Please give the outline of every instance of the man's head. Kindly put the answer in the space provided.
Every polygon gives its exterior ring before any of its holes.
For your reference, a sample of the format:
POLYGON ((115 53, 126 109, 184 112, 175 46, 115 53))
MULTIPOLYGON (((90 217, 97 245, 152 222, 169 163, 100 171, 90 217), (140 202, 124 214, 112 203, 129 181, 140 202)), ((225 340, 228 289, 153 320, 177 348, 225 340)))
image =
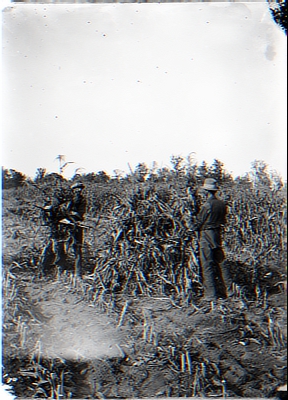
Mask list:
POLYGON ((202 188, 206 191, 210 192, 215 193, 218 191, 217 183, 215 179, 211 178, 207 178, 206 180, 205 178, 204 184, 202 188))
POLYGON ((81 192, 85 187, 85 185, 83 183, 79 182, 76 183, 71 186, 71 189, 75 192, 81 192))

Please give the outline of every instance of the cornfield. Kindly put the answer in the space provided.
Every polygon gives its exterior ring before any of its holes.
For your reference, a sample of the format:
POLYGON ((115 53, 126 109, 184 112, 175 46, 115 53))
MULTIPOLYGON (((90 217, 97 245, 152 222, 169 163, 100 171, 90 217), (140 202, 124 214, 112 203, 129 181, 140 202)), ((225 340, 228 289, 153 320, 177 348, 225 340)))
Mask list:
MULTIPOLYGON (((198 211, 201 206, 201 196, 197 192, 197 187, 177 181, 173 186, 169 183, 158 185, 148 182, 139 184, 135 187, 128 185, 117 195, 107 192, 101 202, 103 208, 98 226, 99 236, 90 230, 87 235, 95 264, 93 271, 94 284, 98 287, 95 298, 105 292, 149 295, 158 294, 166 294, 180 301, 184 304, 201 295, 202 290, 199 266, 198 241, 197 232, 191 231, 198 211)), ((249 184, 246 188, 236 182, 223 187, 220 196, 228 205, 229 215, 224 234, 224 245, 226 256, 234 282, 239 285, 245 294, 253 297, 263 295, 267 291, 277 290, 277 284, 285 279, 285 255, 286 213, 285 209, 286 201, 283 190, 274 191, 269 188, 260 189, 249 184)), ((97 206, 93 201, 93 189, 87 188, 92 210, 96 210, 97 206)))
POLYGON ((36 205, 46 204, 52 197, 67 196, 71 182, 56 174, 44 175, 33 181, 27 179, 21 186, 3 189, 4 250, 3 254, 4 342, 4 382, 10 385, 18 397, 41 398, 116 398, 161 396, 172 397, 209 396, 236 397, 264 397, 275 393, 276 387, 285 382, 285 357, 286 339, 283 330, 286 318, 282 302, 286 279, 286 194, 283 183, 276 177, 269 176, 262 164, 254 164, 253 172, 245 177, 235 179, 224 173, 219 162, 210 167, 185 164, 181 159, 173 158, 174 169, 149 170, 142 164, 128 176, 111 178, 102 173, 75 176, 72 180, 85 182, 84 193, 88 202, 83 257, 83 277, 80 281, 72 272, 73 253, 68 249, 72 270, 60 271, 52 268, 45 278, 40 273, 38 263, 49 234, 36 205), (114 331, 127 333, 125 346, 119 343, 117 357, 98 359, 80 359, 72 361, 64 358, 47 358, 41 353, 42 339, 36 335, 41 325, 50 323, 35 305, 30 290, 32 286, 40 287, 39 292, 50 290, 61 297, 73 296, 76 305, 84 303, 115 320, 114 331), (219 197, 228 205, 228 217, 224 232, 225 263, 229 268, 233 283, 230 290, 233 294, 230 300, 216 307, 213 303, 202 307, 200 299, 203 293, 199 261, 198 234, 192 229, 203 201, 201 186, 206 176, 214 176, 220 183, 219 197), (259 357, 255 363, 255 351, 259 357))

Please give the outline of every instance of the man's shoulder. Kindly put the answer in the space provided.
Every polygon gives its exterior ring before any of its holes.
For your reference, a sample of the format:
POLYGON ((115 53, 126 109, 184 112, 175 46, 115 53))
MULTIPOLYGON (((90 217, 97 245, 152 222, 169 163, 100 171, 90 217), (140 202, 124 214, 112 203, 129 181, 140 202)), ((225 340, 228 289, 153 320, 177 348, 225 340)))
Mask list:
POLYGON ((226 204, 223 200, 216 198, 212 198, 214 199, 210 199, 210 204, 213 205, 217 207, 226 208, 227 205, 226 204))
POLYGON ((225 204, 225 202, 221 199, 220 199, 217 197, 211 197, 213 198, 209 199, 210 201, 215 202, 221 204, 219 203, 225 204))

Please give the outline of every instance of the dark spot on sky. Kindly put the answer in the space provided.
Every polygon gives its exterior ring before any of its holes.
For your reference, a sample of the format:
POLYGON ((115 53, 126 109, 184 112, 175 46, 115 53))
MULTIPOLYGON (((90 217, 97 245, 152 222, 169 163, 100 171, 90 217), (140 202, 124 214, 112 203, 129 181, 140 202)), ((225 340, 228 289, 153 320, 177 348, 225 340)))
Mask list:
POLYGON ((83 83, 86 83, 86 81, 83 81, 83 83))
POLYGON ((92 22, 88 21, 87 24, 90 24, 92 22))
POLYGON ((59 116, 55 116, 56 120, 58 117, 59 116))
POLYGON ((267 60, 272 61, 276 55, 276 51, 275 53, 274 48, 272 45, 268 45, 265 52, 265 56, 267 60))

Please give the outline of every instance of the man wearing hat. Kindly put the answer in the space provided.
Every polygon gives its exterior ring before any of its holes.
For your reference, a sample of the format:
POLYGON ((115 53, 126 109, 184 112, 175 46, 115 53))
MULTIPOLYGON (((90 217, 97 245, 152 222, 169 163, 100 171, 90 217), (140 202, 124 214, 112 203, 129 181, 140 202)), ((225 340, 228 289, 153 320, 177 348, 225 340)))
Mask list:
POLYGON ((68 268, 67 251, 67 246, 72 245, 75 261, 74 268, 77 275, 81 275, 82 250, 84 238, 84 228, 79 226, 79 222, 83 221, 83 217, 86 211, 86 200, 82 193, 82 191, 85 187, 83 183, 75 183, 70 188, 70 193, 61 193, 61 196, 54 198, 52 204, 44 207, 42 209, 44 213, 44 220, 51 230, 49 242, 42 253, 39 265, 44 269, 48 265, 55 265, 59 267, 68 268))
POLYGON ((77 275, 81 275, 82 251, 84 239, 84 228, 76 224, 83 221, 86 210, 87 204, 85 197, 83 195, 82 191, 85 187, 84 183, 79 182, 71 185, 72 195, 71 199, 67 205, 67 219, 72 222, 71 229, 71 236, 72 246, 75 258, 75 272, 77 275))
POLYGON ((196 230, 200 231, 200 260, 202 272, 202 277, 204 289, 204 295, 207 300, 216 300, 219 298, 227 298, 227 289, 225 282, 227 279, 227 273, 224 271, 225 280, 224 280, 221 264, 224 259, 224 254, 222 248, 222 242, 221 231, 226 222, 227 208, 225 203, 216 197, 216 193, 218 189, 215 178, 207 178, 204 183, 203 188, 206 195, 206 201, 201 208, 199 213, 197 216, 196 230))

